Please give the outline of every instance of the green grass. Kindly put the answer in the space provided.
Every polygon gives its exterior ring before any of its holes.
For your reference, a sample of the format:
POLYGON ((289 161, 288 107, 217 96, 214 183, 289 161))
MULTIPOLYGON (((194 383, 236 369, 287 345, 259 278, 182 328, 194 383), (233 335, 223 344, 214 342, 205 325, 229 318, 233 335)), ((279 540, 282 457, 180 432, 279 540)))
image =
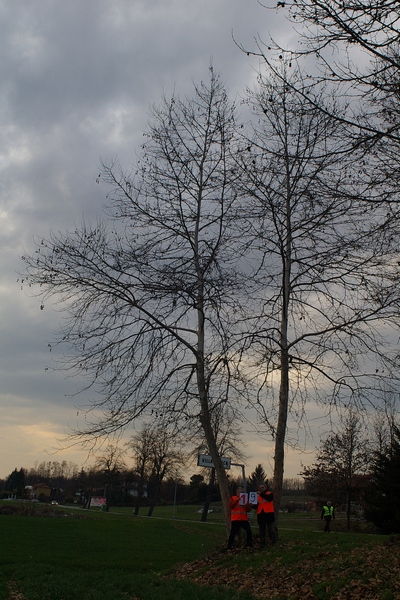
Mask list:
MULTIPOLYGON (((327 600, 337 591, 345 588, 359 570, 364 578, 374 577, 374 573, 365 568, 365 557, 369 550, 382 543, 383 536, 344 533, 322 534, 322 522, 316 517, 303 514, 280 515, 280 542, 266 552, 223 554, 214 550, 225 545, 225 532, 221 514, 215 513, 209 523, 202 523, 195 507, 178 507, 172 520, 172 507, 157 507, 153 518, 132 516, 132 510, 116 508, 105 514, 97 509, 86 511, 56 507, 55 511, 69 516, 0 516, 2 539, 0 554, 0 600, 161 600, 252 600, 260 595, 252 590, 239 592, 240 586, 233 579, 230 586, 214 587, 220 581, 218 573, 202 584, 186 580, 179 580, 167 575, 179 569, 180 564, 199 561, 213 553, 211 562, 198 562, 200 571, 205 575, 213 568, 239 573, 239 582, 246 577, 257 578, 273 569, 283 569, 286 577, 303 578, 308 567, 320 576, 313 582, 315 598, 327 600)), ((391 600, 395 597, 391 585, 384 583, 380 600, 391 600)), ((33 510, 36 515, 40 514, 41 507, 37 504, 33 510)))
POLYGON ((9 599, 10 587, 18 591, 27 600, 82 600, 116 600, 129 598, 152 599, 181 599, 190 597, 200 600, 212 597, 224 600, 229 598, 246 599, 244 595, 233 595, 226 590, 217 591, 211 596, 203 589, 189 582, 177 582, 163 579, 162 575, 178 563, 190 561, 207 553, 224 539, 223 528, 196 523, 190 524, 159 519, 149 519, 129 517, 91 511, 87 518, 26 516, 0 516, 2 539, 0 554, 0 600, 9 599))

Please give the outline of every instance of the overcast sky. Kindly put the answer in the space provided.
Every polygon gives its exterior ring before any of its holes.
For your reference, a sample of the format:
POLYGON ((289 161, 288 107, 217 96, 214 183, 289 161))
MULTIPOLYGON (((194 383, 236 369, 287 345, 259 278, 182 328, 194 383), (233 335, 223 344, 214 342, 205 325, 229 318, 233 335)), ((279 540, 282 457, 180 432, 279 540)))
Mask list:
MULTIPOLYGON (((56 0, 0 0, 0 62, 1 68, 0 127, 1 317, 1 364, 0 477, 6 477, 14 468, 29 467, 44 460, 71 460, 81 465, 87 455, 72 449, 53 454, 57 441, 77 418, 76 404, 85 400, 68 397, 76 388, 78 383, 48 369, 52 362, 48 347, 61 316, 49 306, 42 310, 17 280, 17 272, 24 268, 20 257, 25 251, 33 252, 33 236, 47 236, 50 230, 63 231, 84 218, 95 219, 101 212, 107 190, 96 184, 100 161, 117 157, 126 168, 134 163, 148 119, 149 105, 158 104, 164 92, 168 97, 175 89, 180 95, 191 94, 192 82, 207 78, 210 61, 226 83, 233 97, 243 97, 246 86, 252 86, 257 68, 256 62, 238 49, 231 36, 247 47, 257 35, 266 40, 270 32, 280 42, 294 36, 283 14, 267 11, 254 0, 56 0)), ((271 472, 272 450, 266 441, 257 440, 245 432, 249 473, 260 461, 271 472)), ((297 477, 301 460, 309 464, 309 457, 288 453, 285 477, 297 477)))

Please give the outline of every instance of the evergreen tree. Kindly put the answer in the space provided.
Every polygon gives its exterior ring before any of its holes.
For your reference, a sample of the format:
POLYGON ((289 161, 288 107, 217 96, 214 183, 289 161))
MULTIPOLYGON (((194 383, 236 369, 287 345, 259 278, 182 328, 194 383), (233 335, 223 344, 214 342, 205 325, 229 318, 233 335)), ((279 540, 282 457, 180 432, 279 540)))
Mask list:
POLYGON ((249 491, 257 491, 260 484, 266 484, 267 476, 263 467, 261 464, 258 464, 248 479, 248 487, 249 491))
POLYGON ((14 470, 7 478, 6 483, 6 488, 18 497, 22 497, 25 493, 25 474, 26 474, 25 470, 21 467, 18 471, 16 467, 14 470))
POLYGON ((386 450, 376 452, 373 464, 373 475, 368 493, 366 499, 366 504, 365 517, 377 526, 380 531, 385 534, 394 533, 400 533, 400 506, 399 502, 400 494, 400 429, 394 425, 390 444, 386 450))

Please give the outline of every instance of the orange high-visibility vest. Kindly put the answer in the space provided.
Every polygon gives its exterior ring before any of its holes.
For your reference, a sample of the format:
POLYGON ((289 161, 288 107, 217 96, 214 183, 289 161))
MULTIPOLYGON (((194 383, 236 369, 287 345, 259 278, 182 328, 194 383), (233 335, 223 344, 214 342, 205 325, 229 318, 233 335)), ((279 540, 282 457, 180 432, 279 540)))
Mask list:
POLYGON ((258 495, 257 514, 257 515, 261 513, 261 512, 270 513, 274 513, 274 504, 272 498, 269 501, 268 498, 269 496, 273 497, 272 493, 271 492, 267 492, 264 494, 268 497, 267 498, 261 497, 263 496, 258 495))
POLYGON ((231 517, 231 521, 237 521, 248 520, 247 511, 248 513, 248 508, 245 506, 239 504, 239 496, 232 496, 230 501, 231 517))

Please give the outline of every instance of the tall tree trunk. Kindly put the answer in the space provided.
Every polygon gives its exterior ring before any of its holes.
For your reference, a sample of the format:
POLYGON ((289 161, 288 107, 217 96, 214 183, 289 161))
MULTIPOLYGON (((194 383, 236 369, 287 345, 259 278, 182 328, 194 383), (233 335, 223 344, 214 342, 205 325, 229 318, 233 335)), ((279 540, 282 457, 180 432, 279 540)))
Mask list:
POLYGON ((288 360, 287 353, 282 353, 281 368, 281 379, 279 401, 279 411, 275 442, 274 472, 273 487, 275 515, 276 524, 278 524, 279 510, 281 502, 283 484, 284 468, 285 444, 285 437, 286 433, 288 409, 289 391, 288 360))
POLYGON ((290 200, 291 196, 290 187, 290 159, 286 160, 286 182, 287 186, 286 193, 286 239, 282 251, 282 302, 280 332, 280 372, 281 376, 279 396, 279 402, 278 419, 276 431, 274 466, 274 486, 273 490, 274 496, 275 520, 278 525, 279 510, 281 502, 284 471, 285 443, 287 424, 289 401, 289 363, 288 340, 288 321, 290 294, 291 286, 290 282, 291 272, 291 257, 292 247, 291 224, 291 213, 290 200))
POLYGON ((144 468, 143 466, 138 470, 139 474, 139 479, 137 489, 137 496, 135 504, 135 509, 134 513, 136 517, 139 514, 140 506, 143 498, 144 492, 145 475, 144 474, 144 468))
POLYGON ((229 503, 230 499, 228 478, 220 456, 211 422, 205 383, 204 373, 204 369, 198 369, 199 395, 200 395, 201 411, 200 419, 209 451, 214 465, 220 491, 222 506, 227 533, 228 536, 230 529, 230 512, 229 503))
POLYGON ((228 478, 219 453, 215 433, 212 426, 209 403, 208 388, 206 376, 205 353, 205 323, 204 300, 204 281, 203 270, 199 258, 199 229, 202 201, 202 185, 200 182, 200 190, 198 198, 198 211, 196 224, 195 243, 195 249, 196 270, 198 278, 197 289, 197 353, 196 358, 197 386, 201 410, 200 413, 200 421, 211 457, 215 468, 221 497, 222 507, 226 527, 227 535, 229 535, 230 527, 230 512, 229 503, 230 499, 228 478))
POLYGON ((351 525, 351 503, 352 497, 350 489, 347 494, 346 511, 347 531, 350 531, 351 525))
POLYGON ((230 499, 228 479, 218 449, 215 434, 212 425, 208 397, 208 391, 206 383, 204 357, 204 339, 203 316, 201 310, 201 315, 199 319, 201 323, 198 346, 197 367, 197 382, 201 409, 200 420, 204 433, 207 444, 215 469, 221 496, 222 507, 228 536, 230 528, 230 512, 229 503, 230 499))
POLYGON ((156 498, 153 498, 153 499, 149 507, 148 513, 147 516, 150 517, 152 516, 155 506, 156 502, 156 498))
POLYGON ((154 492, 151 499, 147 516, 151 518, 158 499, 161 495, 161 492, 163 475, 158 472, 154 477, 149 479, 149 488, 154 490, 154 492), (150 485, 152 482, 155 485, 150 485))

